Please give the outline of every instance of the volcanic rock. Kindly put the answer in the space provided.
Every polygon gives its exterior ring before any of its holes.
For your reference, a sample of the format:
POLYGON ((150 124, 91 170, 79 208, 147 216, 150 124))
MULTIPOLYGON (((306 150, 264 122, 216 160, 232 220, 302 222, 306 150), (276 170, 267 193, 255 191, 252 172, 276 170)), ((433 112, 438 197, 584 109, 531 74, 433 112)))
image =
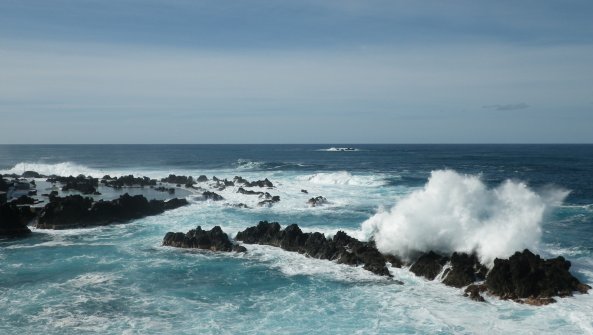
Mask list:
POLYGON ((232 251, 241 252, 245 252, 246 248, 239 245, 235 245, 229 238, 227 234, 223 232, 220 226, 216 226, 208 231, 204 230, 199 226, 195 229, 193 229, 184 234, 180 232, 168 232, 163 239, 163 245, 181 248, 195 248, 216 251, 223 251, 228 252, 232 251))

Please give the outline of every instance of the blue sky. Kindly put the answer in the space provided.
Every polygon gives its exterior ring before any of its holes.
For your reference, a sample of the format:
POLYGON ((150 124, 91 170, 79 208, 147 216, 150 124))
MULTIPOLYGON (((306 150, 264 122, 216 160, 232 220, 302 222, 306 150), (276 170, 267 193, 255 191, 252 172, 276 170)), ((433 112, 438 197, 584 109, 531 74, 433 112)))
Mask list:
POLYGON ((593 2, 589 1, 190 1, 179 0, 57 1, 20 1, 0 0, 0 143, 461 143, 593 143, 593 2))

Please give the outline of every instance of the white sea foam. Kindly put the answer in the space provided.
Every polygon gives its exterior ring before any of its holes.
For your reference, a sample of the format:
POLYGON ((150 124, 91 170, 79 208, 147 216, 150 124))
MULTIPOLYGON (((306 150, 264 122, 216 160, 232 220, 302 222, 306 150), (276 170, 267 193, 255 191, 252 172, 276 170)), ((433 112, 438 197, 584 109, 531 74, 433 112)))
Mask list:
POLYGON ((101 177, 106 174, 101 170, 90 168, 86 166, 70 162, 64 162, 53 164, 27 162, 20 162, 10 169, 4 170, 0 170, 0 173, 5 174, 21 174, 26 171, 35 171, 41 174, 46 175, 71 176, 76 176, 81 174, 88 175, 95 177, 101 177))
POLYGON ((381 211, 363 223, 362 228, 367 236, 374 237, 380 250, 385 253, 394 253, 405 257, 414 252, 432 250, 447 253, 455 251, 477 252, 482 262, 489 264, 497 257, 507 257, 516 251, 528 248, 537 251, 542 232, 541 223, 544 216, 551 207, 560 205, 569 192, 561 190, 548 190, 539 194, 530 189, 524 183, 507 180, 496 188, 490 189, 481 181, 479 176, 460 174, 451 170, 432 171, 430 179, 424 187, 411 193, 390 209, 381 211))
POLYGON ((298 177, 299 180, 305 181, 313 184, 322 185, 339 185, 362 186, 375 187, 385 185, 386 181, 380 176, 364 175, 353 175, 346 171, 340 171, 338 172, 318 173, 311 175, 298 177))
POLYGON ((346 152, 359 151, 361 150, 357 148, 347 147, 329 147, 331 148, 319 149, 317 151, 336 152, 346 152))

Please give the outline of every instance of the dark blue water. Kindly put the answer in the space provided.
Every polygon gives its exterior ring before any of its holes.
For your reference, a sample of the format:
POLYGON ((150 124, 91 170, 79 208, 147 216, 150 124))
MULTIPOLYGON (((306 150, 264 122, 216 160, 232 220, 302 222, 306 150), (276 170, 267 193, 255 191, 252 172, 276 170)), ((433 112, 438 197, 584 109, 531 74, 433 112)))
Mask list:
MULTIPOLYGON (((229 178, 239 174, 249 179, 269 178, 277 186, 272 193, 282 196, 279 204, 271 208, 236 209, 225 204, 250 201, 227 189, 224 203, 192 202, 191 206, 124 225, 56 232, 35 230, 31 239, 0 241, 0 334, 32 333, 73 334, 101 332, 118 334, 271 333, 431 333, 454 334, 460 333, 551 332, 587 333, 593 331, 593 300, 587 296, 569 298, 540 309, 492 299, 486 304, 477 304, 462 297, 461 291, 415 277, 405 270, 392 269, 394 276, 405 283, 402 287, 361 270, 265 247, 251 246, 245 256, 182 251, 159 246, 166 231, 186 231, 198 225, 208 229, 217 224, 232 235, 264 218, 330 234, 340 229, 363 239, 362 224, 383 208, 389 209, 425 186, 433 170, 453 170, 462 182, 470 179, 462 176, 478 176, 492 195, 505 180, 526 184, 526 194, 542 195, 551 190, 570 190, 562 205, 551 207, 536 225, 541 228, 540 252, 547 256, 562 255, 573 261, 573 272, 585 282, 593 282, 593 145, 347 145, 0 145, 0 173, 19 173, 32 169, 44 174, 77 175, 132 174, 162 177, 172 173, 196 176, 203 174, 229 178), (325 195, 332 203, 324 208, 310 208, 305 204, 309 196, 325 195), (353 147, 356 151, 333 151, 338 147, 353 147), (304 188, 310 190, 307 196, 299 191, 304 188)), ((534 206, 515 196, 515 210, 534 206)), ((493 210, 509 211, 504 202, 493 210)), ((455 178, 446 184, 456 189, 455 178)))

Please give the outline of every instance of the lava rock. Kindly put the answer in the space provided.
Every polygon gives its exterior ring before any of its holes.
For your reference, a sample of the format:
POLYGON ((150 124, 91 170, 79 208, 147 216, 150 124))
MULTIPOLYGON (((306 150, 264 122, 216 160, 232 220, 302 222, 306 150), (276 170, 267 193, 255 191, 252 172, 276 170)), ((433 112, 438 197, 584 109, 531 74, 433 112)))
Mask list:
POLYGON ((44 176, 35 171, 24 171, 22 175, 23 178, 43 178, 44 176))
POLYGON ((224 198, 220 195, 214 192, 208 191, 206 191, 202 193, 202 196, 203 200, 207 200, 218 201, 224 200, 224 198))
POLYGON ((71 176, 67 177, 52 176, 46 180, 49 182, 54 183, 58 182, 64 185, 62 188, 62 191, 77 191, 85 195, 90 195, 95 193, 98 186, 98 179, 90 177, 87 177, 83 175, 80 175, 76 177, 71 176))
POLYGON ((310 198, 307 202, 307 204, 313 207, 319 206, 322 205, 327 204, 328 202, 326 198, 322 196, 316 196, 318 197, 310 198))
POLYGON ((21 195, 19 198, 15 199, 14 199, 10 202, 16 205, 31 205, 35 204, 35 199, 32 198, 26 195, 21 195))
POLYGON ((109 201, 100 200, 94 203, 92 198, 84 198, 79 195, 73 195, 65 197, 51 197, 50 202, 42 209, 38 219, 37 227, 44 229, 65 229, 125 222, 147 216, 160 214, 165 211, 187 205, 186 199, 172 199, 168 201, 156 200, 148 200, 141 195, 131 196, 126 193, 117 199, 109 201))
POLYGON ((424 277, 432 281, 441 271, 444 266, 448 260, 448 258, 437 254, 432 251, 430 251, 421 255, 414 263, 410 268, 410 271, 414 273, 415 275, 424 277))
POLYGON ((571 296, 575 290, 582 293, 586 293, 590 287, 582 283, 576 278, 570 274, 569 270, 571 263, 562 257, 544 260, 538 255, 534 254, 530 251, 526 249, 522 252, 517 252, 508 259, 495 259, 493 267, 487 276, 486 282, 489 292, 504 299, 537 298, 549 298, 553 296, 571 296))
POLYGON ((178 185, 178 186, 185 185, 185 187, 189 187, 194 186, 195 182, 191 176, 177 176, 173 174, 171 174, 167 177, 160 180, 163 182, 165 182, 178 185))
POLYGON ((209 180, 207 176, 205 175, 200 175, 197 179, 196 181, 199 182, 207 182, 209 180))
POLYGON ((480 285, 472 284, 467 287, 464 292, 464 296, 466 296, 475 301, 482 302, 486 302, 481 294, 481 293, 487 290, 487 289, 486 285, 480 285))
POLYGON ((459 288, 469 285, 476 281, 484 280, 487 272, 487 268, 479 262, 475 254, 460 253, 454 252, 451 256, 450 261, 451 267, 444 276, 443 284, 459 288))
POLYGON ((209 231, 203 230, 199 225, 197 228, 189 231, 185 234, 178 232, 168 232, 163 239, 163 245, 181 248, 193 248, 204 249, 214 251, 221 251, 228 252, 232 251, 241 252, 245 252, 246 248, 234 244, 229 238, 227 234, 223 232, 220 226, 216 226, 209 231))
POLYGON ((102 178, 101 182, 106 186, 112 187, 118 189, 125 187, 135 187, 156 186, 158 180, 154 179, 151 179, 147 177, 137 177, 137 178, 132 175, 125 176, 112 178, 107 175, 102 178))
POLYGON ((264 192, 258 192, 251 190, 247 190, 242 187, 239 187, 238 191, 237 189, 237 193, 248 195, 264 195, 264 192))
POLYGON ((24 236, 31 233, 30 229, 26 225, 34 219, 36 215, 34 210, 28 206, 18 206, 12 203, 0 204, 0 236, 9 237, 17 237, 24 236))
POLYGON ((387 276, 391 276, 386 266, 384 257, 374 246, 374 244, 366 242, 361 242, 340 231, 331 239, 327 239, 324 235, 318 232, 310 233, 303 233, 299 227, 295 224, 287 226, 284 230, 280 230, 280 225, 276 222, 260 221, 257 226, 250 227, 237 234, 236 239, 247 244, 261 244, 279 247, 285 250, 302 253, 312 257, 321 259, 334 260, 339 263, 351 265, 355 266, 362 265, 364 269, 379 275, 387 276))

